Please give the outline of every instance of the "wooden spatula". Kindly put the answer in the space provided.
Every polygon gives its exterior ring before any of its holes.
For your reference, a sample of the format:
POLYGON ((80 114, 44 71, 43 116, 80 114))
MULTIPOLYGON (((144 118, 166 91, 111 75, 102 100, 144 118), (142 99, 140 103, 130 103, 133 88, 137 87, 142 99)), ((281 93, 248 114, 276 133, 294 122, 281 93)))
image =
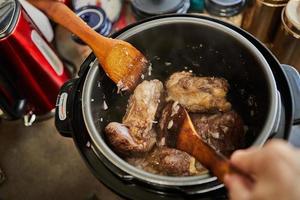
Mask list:
POLYGON ((124 41, 104 37, 97 33, 67 7, 62 3, 52 0, 29 0, 29 2, 45 13, 50 18, 57 23, 61 25, 76 35, 88 45, 91 47, 107 75, 117 84, 120 90, 133 89, 137 83, 141 76, 142 72, 147 65, 147 61, 142 53, 130 44, 124 41))
POLYGON ((223 182, 225 174, 230 173, 237 173, 245 177, 248 182, 253 183, 253 179, 248 175, 232 165, 226 157, 216 151, 201 139, 201 138, 197 133, 187 111, 179 103, 178 106, 175 110, 171 104, 166 111, 166 123, 169 123, 165 126, 164 133, 165 140, 167 146, 181 150, 186 152, 193 156, 202 164, 212 172, 219 180, 223 182))

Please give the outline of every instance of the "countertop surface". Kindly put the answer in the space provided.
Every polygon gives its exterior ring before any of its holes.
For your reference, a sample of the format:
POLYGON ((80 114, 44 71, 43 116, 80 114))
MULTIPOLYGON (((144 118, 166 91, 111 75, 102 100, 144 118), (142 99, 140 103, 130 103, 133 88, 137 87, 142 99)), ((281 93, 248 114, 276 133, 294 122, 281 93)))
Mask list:
POLYGON ((43 122, 37 123, 30 127, 25 127, 22 121, 8 122, 4 121, 0 122, 0 167, 5 174, 6 178, 2 185, 0 183, 0 200, 60 200, 73 199, 71 200, 109 199, 116 200, 121 198, 117 196, 99 182, 92 174, 81 158, 74 144, 72 139, 62 137, 56 130, 54 124, 53 118, 43 122))

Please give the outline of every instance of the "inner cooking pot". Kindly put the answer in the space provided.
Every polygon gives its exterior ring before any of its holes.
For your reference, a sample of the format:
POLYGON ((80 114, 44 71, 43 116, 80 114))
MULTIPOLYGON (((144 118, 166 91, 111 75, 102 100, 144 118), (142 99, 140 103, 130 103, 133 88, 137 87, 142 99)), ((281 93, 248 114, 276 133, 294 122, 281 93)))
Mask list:
MULTIPOLYGON (((247 134, 246 138, 247 146, 256 145, 262 145, 270 135, 277 128, 276 121, 279 101, 275 81, 269 66, 259 51, 246 39, 235 31, 215 22, 199 18, 179 17, 167 17, 146 22, 128 29, 117 36, 117 38, 128 41, 143 53, 150 61, 152 65, 145 73, 145 79, 158 79, 164 82, 172 73, 185 70, 186 71, 192 70, 196 76, 209 76, 222 77, 228 80, 230 87, 228 98, 232 103, 233 107, 242 117, 246 125, 247 134)), ((103 129, 111 121, 121 122, 130 94, 117 94, 117 89, 115 85, 98 66, 97 60, 92 64, 84 83, 82 95, 82 110, 85 124, 89 133, 95 151, 103 156, 112 164, 120 170, 138 179, 149 183, 170 186, 185 186, 206 183, 217 180, 208 174, 189 177, 174 177, 157 175, 146 172, 129 164, 113 152, 105 140, 103 129)))

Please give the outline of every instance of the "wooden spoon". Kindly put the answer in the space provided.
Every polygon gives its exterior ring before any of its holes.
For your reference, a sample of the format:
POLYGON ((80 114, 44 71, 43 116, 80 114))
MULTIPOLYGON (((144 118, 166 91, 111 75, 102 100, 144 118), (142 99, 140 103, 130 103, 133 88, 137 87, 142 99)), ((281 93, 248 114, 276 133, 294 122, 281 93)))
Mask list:
POLYGON ((104 37, 91 28, 79 17, 65 5, 61 2, 50 0, 29 0, 29 2, 41 10, 51 19, 55 22, 61 25, 76 35, 88 45, 91 47, 107 75, 115 82, 120 90, 133 89, 137 83, 143 71, 147 64, 147 61, 143 55, 143 54, 130 44, 124 41, 104 37))
POLYGON ((225 174, 230 173, 236 173, 243 176, 247 181, 248 183, 252 183, 255 181, 250 176, 231 164, 227 158, 220 153, 216 151, 201 139, 201 138, 196 131, 187 111, 179 103, 177 108, 174 110, 172 102, 167 105, 166 114, 166 123, 168 123, 163 130, 163 132, 167 146, 181 150, 186 152, 193 156, 202 164, 214 174, 219 180, 223 182, 225 174))

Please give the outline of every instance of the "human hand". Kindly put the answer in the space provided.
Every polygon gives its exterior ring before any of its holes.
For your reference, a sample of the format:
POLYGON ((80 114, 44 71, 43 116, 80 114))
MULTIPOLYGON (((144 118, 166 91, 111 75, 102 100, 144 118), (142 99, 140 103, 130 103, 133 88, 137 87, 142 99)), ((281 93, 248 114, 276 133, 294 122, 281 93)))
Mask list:
POLYGON ((237 150, 232 156, 230 161, 231 163, 247 173, 251 174, 255 178, 255 183, 249 186, 249 185, 241 176, 234 174, 226 175, 224 179, 225 184, 229 192, 229 196, 231 200, 300 200, 300 151, 287 144, 286 142, 279 140, 273 140, 267 143, 262 149, 256 148, 252 148, 245 150, 237 150))

